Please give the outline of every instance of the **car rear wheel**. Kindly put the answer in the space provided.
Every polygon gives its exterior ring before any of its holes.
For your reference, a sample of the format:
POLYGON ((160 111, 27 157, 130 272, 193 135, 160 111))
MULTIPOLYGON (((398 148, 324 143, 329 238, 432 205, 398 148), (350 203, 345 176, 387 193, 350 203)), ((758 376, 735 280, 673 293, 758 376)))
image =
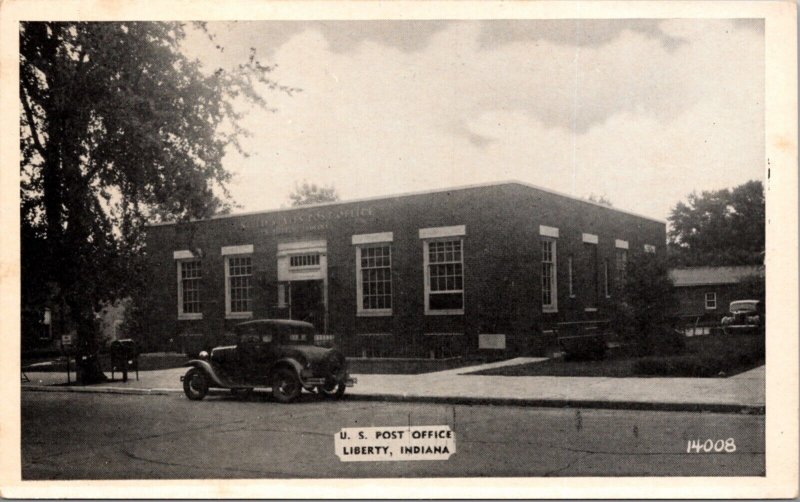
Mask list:
POLYGON ((273 373, 272 380, 272 393, 274 398, 281 403, 289 403, 298 398, 302 391, 302 387, 300 381, 295 372, 287 368, 280 368, 273 373))
POLYGON ((341 399, 345 393, 346 387, 344 383, 338 383, 334 382, 334 383, 322 386, 318 386, 317 389, 320 394, 330 398, 341 399))
POLYGON ((191 368, 185 375, 183 383, 184 391, 187 397, 191 400, 202 400, 207 395, 209 388, 209 382, 205 372, 198 368, 191 368))

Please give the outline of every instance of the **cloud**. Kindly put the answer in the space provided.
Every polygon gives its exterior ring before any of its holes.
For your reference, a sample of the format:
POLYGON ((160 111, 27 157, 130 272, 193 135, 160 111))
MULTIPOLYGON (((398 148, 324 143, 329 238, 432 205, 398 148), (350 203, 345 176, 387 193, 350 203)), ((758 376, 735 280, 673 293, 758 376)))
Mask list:
MULTIPOLYGON (((238 175, 230 190, 247 211, 283 204, 295 181, 304 179, 335 185, 345 199, 514 178, 574 194, 606 193, 615 205, 663 218, 677 201, 693 190, 729 186, 762 176, 764 145, 763 133, 764 45, 758 22, 721 20, 603 21, 584 20, 580 23, 585 43, 565 43, 576 22, 481 22, 413 23, 392 32, 397 22, 373 26, 369 23, 307 23, 273 29, 273 23, 250 24, 244 33, 226 35, 246 47, 249 43, 276 44, 277 80, 305 90, 294 97, 267 95, 277 114, 250 113, 246 124, 255 133, 245 144, 254 155, 246 160, 232 153, 225 162, 238 175), (512 33, 486 37, 510 26, 512 33)), ((230 46, 227 57, 241 48, 230 46)))
POLYGON ((482 48, 489 50, 511 43, 522 42, 546 42, 573 47, 597 47, 610 43, 626 31, 636 32, 660 43, 668 50, 674 49, 687 42, 679 37, 672 36, 662 31, 660 26, 663 20, 655 19, 596 19, 590 20, 544 19, 542 20, 490 20, 482 22, 483 29, 479 41, 482 48))

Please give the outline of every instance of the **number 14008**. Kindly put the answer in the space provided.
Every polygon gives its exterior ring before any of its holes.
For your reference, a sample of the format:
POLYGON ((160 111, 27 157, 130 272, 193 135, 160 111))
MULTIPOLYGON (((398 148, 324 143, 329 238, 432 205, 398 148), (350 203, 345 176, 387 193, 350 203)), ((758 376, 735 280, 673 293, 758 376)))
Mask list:
POLYGON ((716 440, 708 439, 704 441, 696 440, 687 441, 687 453, 708 453, 715 452, 717 453, 722 452, 731 453, 736 451, 736 447, 734 438, 729 438, 724 440, 722 439, 716 440))

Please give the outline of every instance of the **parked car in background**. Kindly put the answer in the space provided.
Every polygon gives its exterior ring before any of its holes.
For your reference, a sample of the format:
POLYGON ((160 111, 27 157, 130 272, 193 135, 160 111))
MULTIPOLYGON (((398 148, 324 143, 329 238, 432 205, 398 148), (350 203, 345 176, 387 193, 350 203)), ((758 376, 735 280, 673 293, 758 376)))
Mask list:
POLYGON ((746 332, 763 333, 765 325, 765 315, 763 302, 756 300, 737 300, 730 303, 730 314, 723 317, 721 321, 721 326, 725 334, 737 332, 746 332))
POLYGON ((199 359, 189 361, 186 365, 191 367, 181 379, 186 396, 193 400, 203 399, 211 388, 226 388, 235 393, 251 392, 256 387, 271 387, 274 398, 279 402, 288 403, 298 398, 304 389, 324 395, 341 398, 347 386, 352 386, 356 381, 348 375, 346 358, 336 348, 327 348, 314 345, 315 328, 311 323, 292 320, 264 319, 244 322, 234 328, 236 339, 236 345, 215 347, 210 353, 201 352, 199 359))

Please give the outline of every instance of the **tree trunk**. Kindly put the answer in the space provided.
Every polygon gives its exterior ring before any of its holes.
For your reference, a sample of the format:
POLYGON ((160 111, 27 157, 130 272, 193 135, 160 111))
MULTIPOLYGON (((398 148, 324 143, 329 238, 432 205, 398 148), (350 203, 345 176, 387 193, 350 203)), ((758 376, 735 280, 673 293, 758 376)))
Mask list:
POLYGON ((94 326, 92 308, 79 300, 70 302, 70 313, 77 332, 76 355, 76 381, 82 385, 87 385, 104 382, 108 380, 101 368, 99 357, 99 348, 94 326))

